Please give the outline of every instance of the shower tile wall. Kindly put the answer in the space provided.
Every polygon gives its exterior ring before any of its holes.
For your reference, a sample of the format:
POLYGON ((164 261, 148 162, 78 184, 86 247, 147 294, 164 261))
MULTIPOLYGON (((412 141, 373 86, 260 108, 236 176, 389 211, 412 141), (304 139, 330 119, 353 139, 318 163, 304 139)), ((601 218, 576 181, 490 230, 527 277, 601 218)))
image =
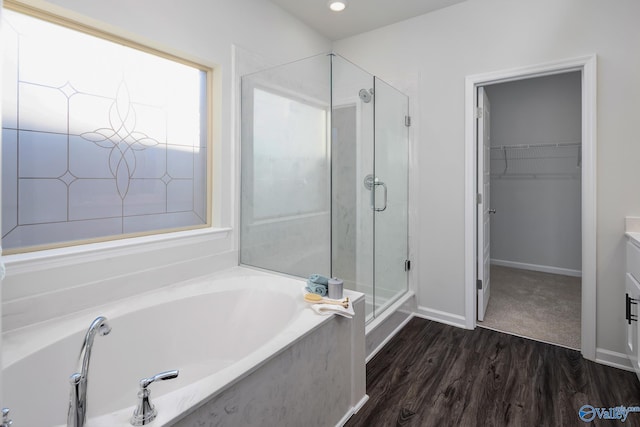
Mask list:
POLYGON ((356 282, 356 239, 358 235, 356 228, 358 223, 354 206, 357 195, 356 187, 357 183, 356 170, 355 166, 357 161, 356 128, 356 105, 349 105, 344 107, 334 108, 332 112, 332 213, 332 262, 333 274, 343 279, 353 289, 356 282))

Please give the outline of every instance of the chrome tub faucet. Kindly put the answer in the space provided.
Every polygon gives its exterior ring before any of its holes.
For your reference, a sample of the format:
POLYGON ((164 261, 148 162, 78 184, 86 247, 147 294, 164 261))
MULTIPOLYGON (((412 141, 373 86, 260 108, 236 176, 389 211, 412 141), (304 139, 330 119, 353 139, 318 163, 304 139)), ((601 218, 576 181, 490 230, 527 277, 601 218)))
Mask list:
POLYGON ((179 374, 179 370, 172 370, 159 373, 152 377, 146 378, 140 380, 140 389, 138 393, 138 404, 129 422, 134 426, 142 426, 151 423, 156 417, 158 412, 154 406, 149 400, 150 392, 148 388, 151 383, 158 381, 162 381, 177 378, 179 374))
POLYGON ((70 427, 84 427, 86 421, 87 409, 87 393, 88 373, 92 347, 96 333, 103 336, 110 333, 111 329, 105 317, 101 316, 95 319, 91 324, 85 336, 80 352, 78 360, 76 373, 72 374, 69 379, 71 387, 70 393, 67 426, 70 427))

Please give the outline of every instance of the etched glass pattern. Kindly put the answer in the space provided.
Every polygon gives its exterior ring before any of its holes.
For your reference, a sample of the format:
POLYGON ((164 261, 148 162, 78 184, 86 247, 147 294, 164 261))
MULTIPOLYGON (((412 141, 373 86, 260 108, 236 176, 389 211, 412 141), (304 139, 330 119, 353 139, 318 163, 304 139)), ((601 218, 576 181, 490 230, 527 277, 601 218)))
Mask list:
POLYGON ((91 239, 102 239, 137 233, 201 226, 207 223, 207 140, 206 99, 207 71, 5 9, 3 13, 2 32, 3 63, 2 92, 2 247, 13 251, 45 245, 57 245, 91 239))

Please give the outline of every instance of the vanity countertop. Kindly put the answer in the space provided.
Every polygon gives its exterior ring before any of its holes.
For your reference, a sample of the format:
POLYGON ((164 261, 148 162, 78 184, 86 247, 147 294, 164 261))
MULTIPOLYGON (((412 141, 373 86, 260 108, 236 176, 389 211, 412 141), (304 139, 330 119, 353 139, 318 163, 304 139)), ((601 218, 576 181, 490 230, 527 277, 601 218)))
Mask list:
POLYGON ((625 232, 625 235, 630 239, 628 240, 632 241, 635 245, 640 246, 640 232, 625 232))
POLYGON ((625 217, 625 234, 629 239, 633 243, 638 246, 640 246, 640 217, 625 217))

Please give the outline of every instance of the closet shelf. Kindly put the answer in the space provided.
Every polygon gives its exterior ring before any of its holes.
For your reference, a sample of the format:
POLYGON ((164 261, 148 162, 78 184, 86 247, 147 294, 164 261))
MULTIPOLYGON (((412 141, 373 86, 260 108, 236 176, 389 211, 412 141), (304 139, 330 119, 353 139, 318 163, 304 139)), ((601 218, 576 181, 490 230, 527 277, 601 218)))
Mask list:
POLYGON ((510 145, 494 146, 490 147, 491 150, 520 149, 545 148, 551 148, 574 147, 578 147, 582 144, 579 142, 565 142, 561 143, 551 143, 529 144, 510 145))
POLYGON ((580 142, 559 142, 555 143, 548 143, 490 146, 491 177, 515 176, 524 177, 570 177, 575 176, 577 171, 581 166, 581 150, 582 146, 580 142))

